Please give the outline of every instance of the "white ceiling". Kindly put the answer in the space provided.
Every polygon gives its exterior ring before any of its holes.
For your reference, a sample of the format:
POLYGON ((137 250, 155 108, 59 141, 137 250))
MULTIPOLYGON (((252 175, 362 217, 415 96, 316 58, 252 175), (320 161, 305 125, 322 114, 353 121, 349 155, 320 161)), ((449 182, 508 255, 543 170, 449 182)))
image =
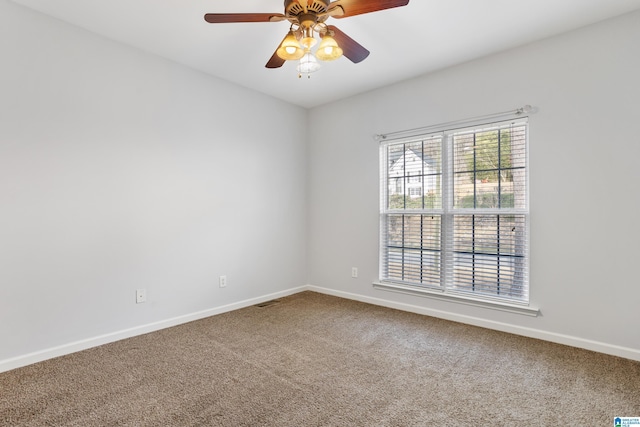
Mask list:
POLYGON ((289 22, 209 24, 202 19, 205 13, 283 13, 283 0, 12 0, 15 2, 112 39, 170 59, 201 71, 301 106, 309 108, 446 67, 537 40, 635 10, 640 8, 640 0, 410 0, 408 6, 340 19, 330 18, 328 23, 335 25, 370 51, 370 57, 358 64, 354 64, 344 57, 329 63, 311 77, 299 79, 293 62, 288 62, 280 69, 268 69, 264 66, 288 30, 289 22))

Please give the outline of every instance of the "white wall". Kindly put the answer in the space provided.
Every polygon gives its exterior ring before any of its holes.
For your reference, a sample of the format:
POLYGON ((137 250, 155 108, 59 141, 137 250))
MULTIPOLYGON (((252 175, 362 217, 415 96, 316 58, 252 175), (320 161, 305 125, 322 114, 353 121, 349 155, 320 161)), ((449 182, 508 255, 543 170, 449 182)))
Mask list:
POLYGON ((639 224, 640 98, 638 41, 640 37, 640 13, 635 13, 510 51, 481 59, 312 110, 309 117, 309 224, 308 259, 310 284, 337 294, 611 353, 640 360, 640 281, 637 274, 640 232, 639 224), (374 289, 371 283, 378 278, 379 178, 378 146, 373 135, 470 118, 514 109, 530 103, 540 111, 530 117, 531 286, 531 304, 541 309, 541 315, 535 318, 374 289), (351 279, 351 266, 359 267, 360 278, 351 279))
POLYGON ((97 36, 23 8, 5 0, 0 3, 0 370, 96 343, 143 331, 139 327, 291 290, 306 283, 305 246, 306 221, 305 180, 306 143, 304 139, 307 111, 97 36), (146 288, 148 303, 135 305, 135 288, 146 288), (283 116, 292 118, 286 128, 273 129, 283 116), (218 275, 228 275, 228 287, 218 288, 218 275))

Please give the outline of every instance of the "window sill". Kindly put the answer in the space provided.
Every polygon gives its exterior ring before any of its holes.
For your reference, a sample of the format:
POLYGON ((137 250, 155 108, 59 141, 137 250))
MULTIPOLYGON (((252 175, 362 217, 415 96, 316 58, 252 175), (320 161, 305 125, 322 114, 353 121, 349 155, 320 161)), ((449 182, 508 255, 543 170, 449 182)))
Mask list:
POLYGON ((417 296, 431 298, 443 301, 451 302, 512 313, 524 315, 533 317, 537 317, 539 313, 539 309, 524 305, 512 304, 503 302, 477 299, 460 295, 451 294, 429 289, 397 283, 385 282, 374 282, 373 287, 377 289, 394 292, 417 296))

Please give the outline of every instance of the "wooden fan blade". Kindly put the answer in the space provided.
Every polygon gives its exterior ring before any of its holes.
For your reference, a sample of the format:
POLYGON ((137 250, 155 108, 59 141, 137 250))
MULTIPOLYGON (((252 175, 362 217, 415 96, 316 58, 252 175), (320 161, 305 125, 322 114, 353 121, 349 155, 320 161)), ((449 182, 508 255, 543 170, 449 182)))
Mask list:
POLYGON ((277 13, 209 13, 204 16, 205 21, 212 23, 231 23, 254 22, 278 22, 286 19, 285 15, 277 13))
POLYGON ((339 19, 356 15, 374 12, 387 9, 405 6, 409 3, 409 0, 337 0, 329 4, 328 9, 330 9, 336 6, 341 6, 345 13, 341 15, 334 15, 334 17, 339 19))
POLYGON ((333 25, 330 25, 326 27, 333 33, 333 37, 343 51, 343 55, 354 63, 359 63, 369 56, 370 52, 350 37, 333 25))
POLYGON ((281 58, 274 52, 273 56, 270 59, 265 66, 267 68, 273 69, 282 67, 282 65, 287 61, 281 58))
POLYGON ((277 51, 280 46, 287 36, 285 36, 274 53, 265 66, 267 68, 273 69, 282 67, 282 65, 287 61, 277 56, 277 51))

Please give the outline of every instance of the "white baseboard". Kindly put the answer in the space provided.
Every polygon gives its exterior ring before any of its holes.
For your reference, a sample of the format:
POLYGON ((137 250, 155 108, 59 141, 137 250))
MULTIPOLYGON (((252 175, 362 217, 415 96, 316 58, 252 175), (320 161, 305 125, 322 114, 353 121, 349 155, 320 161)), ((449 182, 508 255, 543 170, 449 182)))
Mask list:
POLYGON ((213 308, 156 322, 151 323, 82 340, 8 359, 0 360, 0 373, 46 360, 95 347, 113 342, 163 329, 246 307, 297 293, 308 289, 307 285, 302 287, 294 288, 213 308))
POLYGON ((391 301, 385 299, 366 296, 316 286, 308 285, 306 289, 320 293, 405 311, 439 318, 485 328, 514 334, 584 349, 629 359, 640 361, 640 349, 634 349, 562 334, 500 322, 438 310, 402 303, 391 301))
POLYGON ((0 360, 0 373, 46 360, 84 350, 124 339, 148 333, 246 307, 270 300, 287 296, 307 290, 371 304, 458 322, 570 346, 589 350, 633 360, 640 361, 640 350, 618 346, 571 336, 529 328, 438 310, 403 303, 310 285, 306 285, 197 312, 86 339, 8 359, 0 360))

